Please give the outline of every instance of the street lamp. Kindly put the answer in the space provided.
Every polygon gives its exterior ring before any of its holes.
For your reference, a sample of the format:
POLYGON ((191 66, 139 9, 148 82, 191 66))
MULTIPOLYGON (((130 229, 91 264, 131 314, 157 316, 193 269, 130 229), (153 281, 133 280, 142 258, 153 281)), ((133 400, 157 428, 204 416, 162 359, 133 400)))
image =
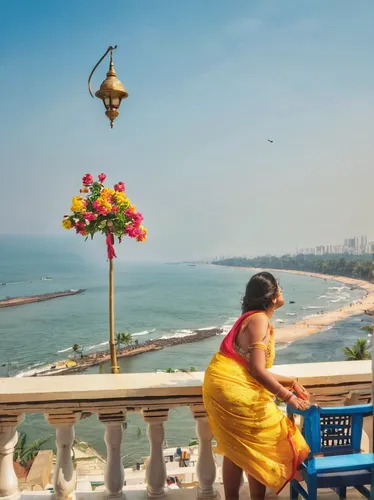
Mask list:
POLYGON ((105 114, 110 121, 111 128, 113 128, 113 123, 119 114, 119 108, 122 100, 127 98, 128 94, 121 81, 117 78, 112 58, 112 51, 116 49, 117 45, 113 47, 111 45, 92 70, 88 80, 88 87, 90 95, 94 97, 90 84, 92 76, 95 71, 104 58, 110 53, 110 61, 109 70, 107 73, 106 78, 102 83, 99 90, 95 94, 96 97, 102 100, 106 110, 105 114))

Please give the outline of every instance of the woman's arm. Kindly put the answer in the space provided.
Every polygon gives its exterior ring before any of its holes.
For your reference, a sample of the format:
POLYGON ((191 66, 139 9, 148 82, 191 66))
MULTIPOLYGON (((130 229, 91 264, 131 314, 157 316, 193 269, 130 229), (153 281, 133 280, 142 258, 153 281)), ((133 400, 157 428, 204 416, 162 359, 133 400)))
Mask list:
POLYGON ((268 328, 268 319, 263 315, 255 315, 247 326, 247 336, 249 351, 249 371, 252 377, 254 378, 270 392, 281 399, 301 409, 306 409, 308 406, 300 399, 295 396, 283 386, 289 384, 290 389, 294 384, 293 380, 286 377, 275 376, 266 369, 266 359, 264 350, 257 347, 251 349, 251 345, 264 342, 268 328), (278 381, 278 377, 282 379, 278 381))

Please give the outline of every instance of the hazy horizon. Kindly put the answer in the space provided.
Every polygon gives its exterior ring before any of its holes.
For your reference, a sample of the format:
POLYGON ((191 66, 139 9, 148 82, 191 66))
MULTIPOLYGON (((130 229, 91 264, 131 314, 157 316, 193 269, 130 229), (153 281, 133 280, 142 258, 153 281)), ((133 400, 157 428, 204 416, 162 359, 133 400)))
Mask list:
MULTIPOLYGON (((1 177, 0 190, 0 235, 60 235, 78 253, 82 247, 74 233, 64 233, 60 221, 69 208, 72 196, 78 194, 83 174, 107 172, 109 185, 123 179, 129 196, 143 214, 150 238, 144 245, 124 240, 118 253, 121 259, 152 261, 175 261, 207 259, 222 255, 249 255, 294 253, 296 249, 325 244, 341 244, 346 237, 366 235, 373 240, 372 209, 373 161, 372 118, 374 114, 374 68, 372 63, 374 3, 366 0, 356 3, 346 0, 321 1, 285 0, 279 4, 271 1, 213 0, 183 2, 139 0, 112 0, 107 17, 99 0, 14 1, 1 4, 0 37, 0 84, 1 177), (102 103, 88 95, 87 82, 90 71, 110 44, 119 44, 113 56, 117 74, 129 93, 111 131, 102 103)), ((87 242, 84 254, 105 255, 104 245, 97 236, 94 242, 87 242)), ((92 83, 95 92, 104 78, 109 63, 106 59, 98 69, 92 83)))

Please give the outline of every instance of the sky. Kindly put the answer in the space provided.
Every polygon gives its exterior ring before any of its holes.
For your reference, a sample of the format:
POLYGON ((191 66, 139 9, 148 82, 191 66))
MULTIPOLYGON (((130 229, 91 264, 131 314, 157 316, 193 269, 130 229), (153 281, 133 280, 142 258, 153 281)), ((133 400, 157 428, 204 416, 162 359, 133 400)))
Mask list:
MULTIPOLYGON (((374 240, 373 205, 374 171, 373 167, 374 67, 372 63, 374 4, 371 0, 279 0, 202 0, 112 0, 106 3, 98 0, 2 0, 0 10, 0 234, 26 234, 59 236, 75 247, 78 236, 61 228, 61 219, 70 207, 72 196, 78 194, 83 174, 106 172, 110 184, 123 180, 129 196, 143 214, 150 238, 144 245, 129 241, 121 249, 121 258, 163 261, 205 259, 223 255, 250 255, 291 252, 301 247, 342 243, 345 237, 366 234, 374 240), (113 57, 118 76, 129 92, 112 131, 102 103, 88 95, 87 84, 89 73, 109 45, 118 44, 113 57)), ((107 59, 94 74, 92 85, 97 90, 108 68, 107 59)))

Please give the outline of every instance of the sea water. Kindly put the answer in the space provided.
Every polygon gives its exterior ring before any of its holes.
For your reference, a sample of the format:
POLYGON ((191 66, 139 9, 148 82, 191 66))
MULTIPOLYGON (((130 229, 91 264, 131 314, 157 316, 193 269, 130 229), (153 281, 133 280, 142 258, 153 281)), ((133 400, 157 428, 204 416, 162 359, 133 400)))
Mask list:
MULTIPOLYGON (((71 289, 87 289, 83 294, 22 306, 0 310, 0 376, 27 376, 71 355, 72 345, 77 342, 88 353, 107 348, 108 338, 108 273, 104 253, 101 259, 90 259, 90 242, 78 254, 57 238, 19 238, 0 240, 0 284, 0 298, 38 294, 71 289), (50 275, 52 280, 40 280, 50 275)), ((115 284, 116 332, 129 332, 140 342, 151 339, 189 336, 199 329, 221 327, 224 335, 239 315, 241 298, 252 272, 242 269, 233 269, 204 264, 193 266, 183 263, 133 263, 116 260, 115 265, 115 284)), ((281 320, 282 327, 313 315, 332 310, 360 299, 364 293, 333 281, 283 273, 279 274, 286 301, 285 307, 276 313, 275 324, 281 320)), ((343 346, 353 344, 357 336, 361 336, 360 327, 369 318, 355 317, 329 327, 315 335, 278 348, 276 363, 296 363, 343 360, 343 346)), ((197 343, 180 345, 119 360, 122 373, 153 372, 170 368, 188 369, 192 366, 203 371, 222 340, 222 335, 197 343)), ((138 414, 129 414, 123 449, 126 464, 133 463, 148 453, 148 443, 145 433, 145 426, 138 414)), ((195 434, 193 416, 184 408, 169 411, 169 419, 165 426, 169 446, 185 445, 195 434)), ((103 427, 95 415, 76 425, 77 437, 87 441, 104 454, 103 427)), ((27 433, 30 440, 49 434, 52 430, 40 415, 29 415, 22 427, 27 433)), ((98 367, 94 367, 87 373, 98 373, 98 367)), ((110 372, 108 363, 103 371, 110 372)))

